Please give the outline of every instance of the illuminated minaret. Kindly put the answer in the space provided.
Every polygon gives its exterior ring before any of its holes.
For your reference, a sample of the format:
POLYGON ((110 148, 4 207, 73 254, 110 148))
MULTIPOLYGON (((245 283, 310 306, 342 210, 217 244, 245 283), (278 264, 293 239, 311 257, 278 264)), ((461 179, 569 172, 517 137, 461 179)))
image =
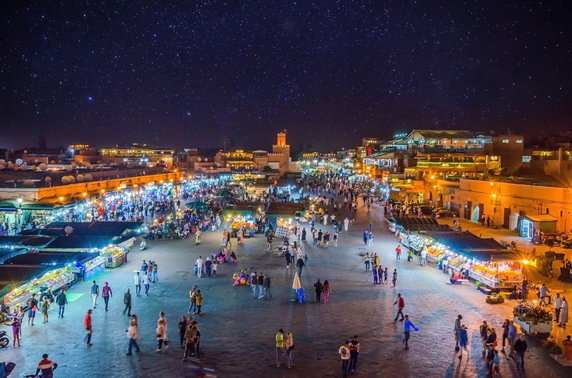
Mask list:
POLYGON ((281 154, 285 155, 285 162, 289 161, 290 155, 290 146, 286 143, 286 139, 287 131, 286 129, 277 134, 277 141, 276 145, 273 145, 273 153, 281 154))

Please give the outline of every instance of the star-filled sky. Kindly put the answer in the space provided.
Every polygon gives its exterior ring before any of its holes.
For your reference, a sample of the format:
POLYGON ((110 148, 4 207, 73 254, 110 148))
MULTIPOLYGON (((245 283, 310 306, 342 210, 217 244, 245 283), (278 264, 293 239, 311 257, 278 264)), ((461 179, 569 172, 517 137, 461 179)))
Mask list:
POLYGON ((50 146, 78 143, 108 146, 118 143, 143 142, 172 147, 222 147, 270 148, 279 129, 287 128, 293 148, 330 149, 355 145, 365 136, 383 136, 416 128, 459 128, 486 131, 529 133, 536 130, 552 131, 572 129, 572 22, 570 1, 462 1, 302 0, 150 1, 25 0, 4 2, 0 9, 0 149, 36 145, 39 135, 46 135, 50 146))

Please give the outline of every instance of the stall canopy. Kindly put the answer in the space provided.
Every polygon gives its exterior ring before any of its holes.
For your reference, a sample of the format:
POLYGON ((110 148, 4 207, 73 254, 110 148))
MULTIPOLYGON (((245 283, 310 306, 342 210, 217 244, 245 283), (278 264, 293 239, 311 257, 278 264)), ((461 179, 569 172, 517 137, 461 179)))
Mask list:
POLYGON ((6 260, 18 255, 26 252, 26 250, 22 248, 1 248, 0 246, 0 263, 2 263, 6 260))
POLYGON ((492 238, 481 238, 468 231, 458 232, 448 231, 450 232, 426 232, 425 234, 438 242, 447 246, 452 250, 456 252, 466 254, 471 251, 474 253, 480 252, 484 254, 486 252, 494 253, 494 251, 499 251, 505 253, 509 251, 502 248, 502 245, 492 238))
POLYGON ((17 211, 17 207, 14 203, 10 202, 0 201, 0 211, 7 212, 13 212, 17 211))
POLYGON ((395 217, 390 219, 390 222, 394 222, 397 226, 401 226, 403 228, 407 231, 447 231, 451 230, 450 226, 446 225, 442 225, 438 223, 436 219, 432 218, 405 217, 394 218, 395 217))
POLYGON ((274 202, 269 205, 267 212, 266 210, 266 215, 283 216, 293 216, 291 217, 300 216, 305 210, 304 205, 300 203, 282 202, 274 202))
POLYGON ((71 251, 76 252, 97 249, 101 249, 111 245, 118 245, 131 238, 129 237, 95 236, 69 235, 58 238, 47 247, 42 250, 45 251, 55 251, 59 250, 63 252, 69 252, 71 251))
POLYGON ((39 277, 43 274, 54 268, 52 267, 37 265, 4 265, 0 265, 0 285, 9 285, 16 284, 21 282, 26 281, 39 277))
POLYGON ((14 236, 0 236, 0 247, 7 248, 32 248, 39 249, 48 245, 56 238, 49 236, 27 235, 16 235, 14 236))
POLYGON ((40 253, 25 253, 11 258, 5 261, 5 264, 26 265, 36 265, 56 267, 62 266, 64 265, 77 263, 81 264, 86 261, 88 261, 98 256, 99 253, 84 252, 72 253, 46 252, 42 252, 40 253))
POLYGON ((129 234, 140 234, 142 231, 143 222, 54 222, 49 224, 45 227, 36 231, 38 235, 60 236, 64 236, 68 234, 67 230, 72 232, 68 233, 75 236, 123 236, 129 234))

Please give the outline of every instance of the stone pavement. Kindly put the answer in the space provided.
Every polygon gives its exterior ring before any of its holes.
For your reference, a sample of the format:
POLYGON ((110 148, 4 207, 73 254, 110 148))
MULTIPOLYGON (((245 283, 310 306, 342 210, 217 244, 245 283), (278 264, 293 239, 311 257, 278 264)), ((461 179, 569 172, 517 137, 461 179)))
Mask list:
MULTIPOLYGON (((59 363, 56 377, 183 377, 185 369, 177 343, 177 317, 185 315, 188 305, 188 290, 196 283, 205 295, 204 314, 197 317, 201 328, 204 361, 220 377, 338 377, 340 363, 337 351, 342 342, 355 334, 360 335, 361 349, 356 376, 423 377, 486 377, 477 326, 486 318, 499 332, 504 318, 511 318, 512 303, 487 305, 484 296, 470 286, 446 286, 448 277, 433 267, 420 267, 414 262, 395 262, 392 254, 397 242, 380 217, 381 211, 376 205, 375 242, 374 247, 364 247, 360 237, 368 218, 360 207, 356 225, 340 236, 339 247, 319 248, 307 243, 308 265, 302 275, 302 284, 307 289, 305 305, 291 303, 293 271, 285 269, 284 258, 264 254, 265 240, 259 235, 237 248, 240 263, 220 266, 217 278, 196 278, 192 273, 195 259, 217 249, 220 243, 220 233, 204 233, 201 246, 193 246, 193 240, 151 242, 149 250, 132 252, 126 265, 103 273, 95 279, 101 284, 108 280, 114 291, 109 313, 99 306, 93 313, 93 346, 89 348, 84 345, 83 317, 90 304, 88 283, 77 284, 71 291, 80 297, 69 305, 64 319, 57 319, 56 309, 52 310, 50 323, 33 327, 23 326, 22 348, 0 350, 0 359, 17 363, 15 377, 33 373, 42 353, 50 352, 50 358, 59 363), (149 297, 133 298, 133 312, 139 316, 141 354, 126 357, 126 340, 127 317, 122 315, 122 295, 126 287, 133 288, 132 275, 143 259, 157 260, 159 267, 159 283, 152 285, 149 297), (252 299, 249 287, 233 287, 231 275, 243 267, 272 275, 273 298, 269 300, 252 299), (372 284, 371 274, 365 272, 360 253, 375 251, 382 255, 382 265, 398 269, 397 288, 372 284), (295 344, 293 369, 276 368, 274 357, 274 336, 278 328, 293 332, 295 344), (411 336, 411 349, 403 350, 401 322, 394 323, 395 309, 392 305, 398 292, 403 294, 406 304, 405 311, 420 331, 411 336), (454 352, 453 324, 459 312, 469 329, 469 354, 460 363, 454 352), (173 346, 165 353, 155 353, 155 328, 159 311, 165 311, 169 320, 168 334, 173 346), (314 303, 313 283, 318 279, 331 281, 332 293, 328 304, 314 303)), ((558 365, 539 348, 534 338, 529 338, 529 351, 527 359, 528 376, 561 377, 570 376, 571 370, 558 365)), ((518 376, 513 361, 502 356, 501 371, 504 377, 518 376)))

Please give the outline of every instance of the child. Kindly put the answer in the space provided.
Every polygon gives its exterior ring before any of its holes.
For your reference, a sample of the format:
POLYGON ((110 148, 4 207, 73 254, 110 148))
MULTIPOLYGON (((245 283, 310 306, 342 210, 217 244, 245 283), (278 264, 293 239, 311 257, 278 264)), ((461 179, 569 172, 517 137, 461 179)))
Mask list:
POLYGON ((218 264, 218 262, 215 258, 215 260, 213 260, 212 269, 212 273, 213 277, 216 277, 217 268, 218 264))
POLYGON ((500 373, 500 358, 497 350, 495 348, 494 352, 493 363, 493 371, 494 371, 493 375, 499 375, 500 373))
POLYGON ((13 347, 16 347, 16 342, 18 345, 19 348, 20 346, 20 322, 18 318, 18 316, 15 316, 11 324, 13 333, 13 347))

